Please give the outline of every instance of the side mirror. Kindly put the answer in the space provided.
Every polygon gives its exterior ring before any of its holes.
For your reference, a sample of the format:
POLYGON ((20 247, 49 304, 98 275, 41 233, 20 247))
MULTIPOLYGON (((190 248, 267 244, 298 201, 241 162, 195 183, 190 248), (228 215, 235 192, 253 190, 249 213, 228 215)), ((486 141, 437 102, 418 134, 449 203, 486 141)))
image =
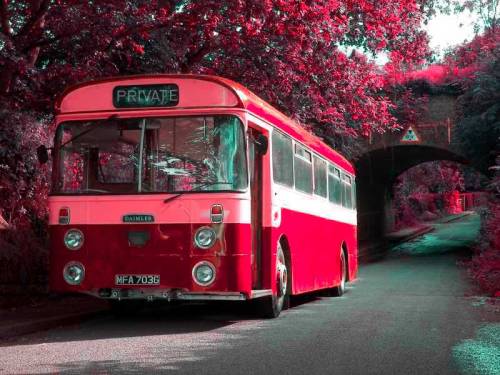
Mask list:
POLYGON ((45 164, 48 160, 49 159, 48 150, 45 145, 41 145, 37 148, 36 153, 37 151, 37 157, 40 164, 45 164))
POLYGON ((269 142, 268 144, 268 139, 265 135, 261 134, 258 134, 255 138, 255 144, 257 152, 261 154, 261 155, 265 155, 267 153, 269 142))

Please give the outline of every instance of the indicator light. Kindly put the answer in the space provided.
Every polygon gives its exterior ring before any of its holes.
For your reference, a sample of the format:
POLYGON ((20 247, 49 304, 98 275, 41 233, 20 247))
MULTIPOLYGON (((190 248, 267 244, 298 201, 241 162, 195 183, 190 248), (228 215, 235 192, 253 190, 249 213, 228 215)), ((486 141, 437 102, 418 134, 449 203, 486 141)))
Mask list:
POLYGON ((211 222, 214 223, 222 223, 223 221, 224 212, 223 211, 223 206, 220 204, 214 204, 211 208, 211 216, 210 214, 211 222))
POLYGON ((70 209, 67 207, 61 207, 59 211, 59 224, 61 224, 65 225, 70 224, 70 209))

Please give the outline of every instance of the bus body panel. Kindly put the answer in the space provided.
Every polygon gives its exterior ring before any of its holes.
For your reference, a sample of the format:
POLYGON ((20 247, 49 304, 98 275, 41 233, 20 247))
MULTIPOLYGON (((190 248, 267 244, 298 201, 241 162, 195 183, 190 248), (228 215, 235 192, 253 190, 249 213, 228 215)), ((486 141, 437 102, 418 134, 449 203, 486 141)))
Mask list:
POLYGON ((201 225, 185 224, 138 224, 134 225, 75 225, 70 227, 80 229, 85 235, 85 244, 79 251, 69 251, 63 244, 63 236, 67 230, 67 226, 55 225, 50 227, 51 247, 51 264, 50 285, 52 290, 60 292, 90 292, 97 294, 100 289, 110 288, 137 289, 137 286, 127 285, 117 286, 114 279, 118 275, 160 275, 160 285, 142 286, 143 288, 167 290, 174 289, 196 292, 238 292, 250 294, 251 290, 250 257, 248 245, 250 238, 250 226, 246 224, 226 224, 221 230, 222 242, 232 243, 233 248, 225 248, 219 242, 210 251, 193 248, 191 234, 201 225), (206 288, 193 282, 192 267, 201 260, 211 261, 216 267, 217 273, 215 282, 206 288), (71 286, 64 282, 62 277, 63 267, 71 261, 81 262, 85 268, 85 279, 81 285, 71 286), (127 235, 132 231, 150 234, 150 239, 145 246, 130 246, 127 235))
MULTIPOLYGON (((179 103, 173 108, 191 108, 214 107, 236 107, 241 103, 237 95, 229 88, 219 83, 208 80, 197 78, 184 77, 180 80, 173 75, 167 78, 168 83, 173 83, 180 86, 179 95, 179 103)), ((81 85, 74 89, 67 91, 57 105, 58 109, 61 113, 83 112, 99 112, 114 109, 112 92, 117 85, 116 80, 103 80, 105 81, 81 85), (81 99, 85 96, 85 100, 81 99)), ((158 77, 133 77, 120 80, 119 86, 136 85, 151 85, 158 84, 158 77)))
MULTIPOLYGON (((250 253, 251 236, 249 202, 244 193, 230 198, 215 194, 194 194, 180 197, 170 202, 164 203, 166 195, 51 197, 49 201, 49 226, 51 246, 51 267, 50 284, 53 291, 96 291, 101 288, 116 288, 114 277, 120 274, 159 274, 161 282, 159 286, 146 286, 146 288, 179 289, 199 292, 206 291, 229 291, 251 294, 250 253), (202 260, 211 261, 216 267, 216 281, 208 287, 199 286, 193 280, 191 271, 194 265, 202 260), (71 261, 81 262, 85 267, 85 280, 80 286, 71 286, 64 282, 62 275, 64 266, 71 261), (207 250, 196 248, 193 237, 197 229, 204 226, 213 227, 219 237, 213 247, 207 250), (84 234, 84 244, 79 250, 68 250, 64 244, 64 235, 70 229, 80 229, 84 234), (154 216, 154 223, 123 223, 123 216, 129 214, 145 214, 154 216), (224 209, 224 222, 220 224, 211 224, 210 219, 211 204, 221 204, 224 209), (63 207, 70 210, 70 224, 61 226, 58 222, 58 212, 63 207), (139 246, 130 243, 130 234, 146 234, 147 242, 139 246)), ((119 288, 135 288, 125 286, 119 288)))
POLYGON ((87 196, 50 196, 49 201, 49 225, 59 225, 58 211, 64 207, 69 207, 71 224, 124 224, 123 217, 130 214, 148 214, 153 215, 155 223, 176 223, 180 222, 191 223, 210 223, 210 208, 215 204, 222 204, 224 209, 224 223, 235 223, 250 224, 250 202, 247 193, 197 193, 183 194, 165 203, 164 199, 174 198, 175 194, 151 194, 87 196))
POLYGON ((276 244, 281 236, 285 236, 290 251, 292 279, 292 294, 299 294, 314 290, 328 288, 338 285, 341 277, 340 260, 341 251, 343 243, 347 249, 349 273, 349 280, 355 280, 357 272, 357 241, 356 212, 330 203, 326 198, 305 194, 277 184, 273 184, 273 208, 272 206, 274 240, 276 244))
POLYGON ((356 228, 352 224, 340 223, 312 215, 286 209, 282 209, 282 223, 279 228, 274 228, 276 242, 281 236, 285 236, 290 249, 292 281, 292 294, 299 294, 319 289, 330 288, 339 284, 341 275, 340 264, 340 256, 343 242, 346 242, 349 259, 349 279, 353 280, 356 276, 357 266, 356 258, 357 250, 356 241, 354 241, 356 228))

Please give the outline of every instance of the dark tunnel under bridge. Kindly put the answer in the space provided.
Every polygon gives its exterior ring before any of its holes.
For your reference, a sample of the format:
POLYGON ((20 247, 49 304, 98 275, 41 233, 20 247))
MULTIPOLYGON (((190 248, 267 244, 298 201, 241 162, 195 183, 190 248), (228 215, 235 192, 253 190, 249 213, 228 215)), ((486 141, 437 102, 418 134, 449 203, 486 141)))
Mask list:
POLYGON ((357 181, 358 232, 358 240, 361 248, 374 244, 382 242, 387 229, 388 215, 387 210, 391 207, 392 193, 392 187, 398 175, 419 164, 432 161, 443 160, 452 161, 464 164, 468 163, 464 157, 450 150, 431 146, 419 145, 398 145, 372 150, 364 154, 356 161, 357 181))

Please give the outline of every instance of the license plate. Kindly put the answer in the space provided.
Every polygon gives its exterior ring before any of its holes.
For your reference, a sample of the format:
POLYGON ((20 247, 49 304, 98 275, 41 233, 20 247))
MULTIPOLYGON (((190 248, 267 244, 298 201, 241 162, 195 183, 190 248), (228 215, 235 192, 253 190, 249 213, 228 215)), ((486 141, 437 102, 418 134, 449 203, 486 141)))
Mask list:
POLYGON ((160 275, 115 275, 115 284, 118 285, 160 285, 160 275))

